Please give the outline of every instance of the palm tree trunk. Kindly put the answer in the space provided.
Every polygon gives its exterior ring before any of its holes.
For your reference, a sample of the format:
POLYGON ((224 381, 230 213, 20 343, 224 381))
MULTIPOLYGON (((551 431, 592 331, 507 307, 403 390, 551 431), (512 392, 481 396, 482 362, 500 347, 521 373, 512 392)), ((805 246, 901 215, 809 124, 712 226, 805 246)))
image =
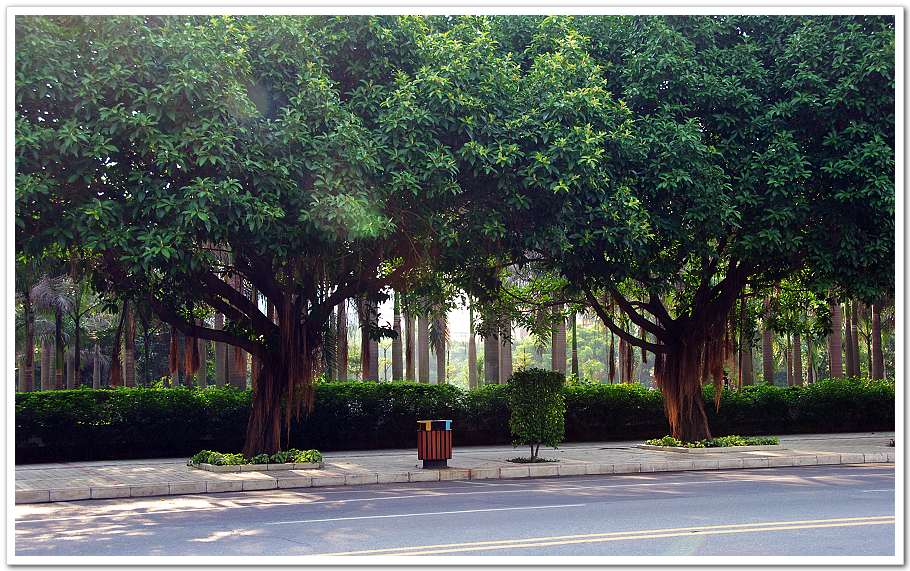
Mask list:
POLYGON ((872 304, 871 311, 871 342, 872 364, 870 376, 874 379, 884 379, 884 365, 882 345, 882 329, 881 322, 880 303, 872 304))
POLYGON ((169 336, 168 372, 169 374, 170 386, 175 387, 179 387, 179 365, 180 361, 178 335, 175 327, 170 325, 169 336))
POLYGON ((815 348, 811 336, 806 339, 807 351, 807 363, 808 361, 807 380, 808 384, 814 383, 817 377, 817 374, 815 364, 815 348))
POLYGON ((40 346, 40 390, 49 390, 52 385, 51 356, 51 344, 47 339, 42 339, 40 346))
MULTIPOLYGON (((227 372, 228 368, 227 359, 227 347, 225 343, 221 342, 215 342, 214 350, 215 368, 215 384, 220 387, 224 386, 227 381, 227 372)), ((214 329, 219 330, 223 329, 224 325, 224 314, 217 313, 214 317, 214 329)))
MULTIPOLYGON (((374 379, 378 382, 380 380, 379 373, 379 343, 377 339, 369 338, 369 373, 370 379, 374 379)), ((374 301, 369 303, 369 319, 372 327, 378 326, 378 304, 374 301)))
POLYGON ((399 294, 396 290, 393 295, 393 328, 395 335, 392 341, 392 376, 393 380, 401 380, 404 378, 403 349, 400 304, 399 294))
POLYGON ((505 325, 510 330, 500 337, 501 343, 499 353, 500 366, 499 377, 501 383, 507 383, 513 374, 513 359, 511 333, 511 320, 505 325))
POLYGON ((786 334, 786 347, 784 352, 784 356, 786 368, 786 378, 787 386, 793 386, 793 378, 792 355, 792 348, 790 332, 786 334))
POLYGON ((764 301, 765 320, 764 327, 762 334, 762 349, 763 381, 767 384, 773 384, 775 368, 773 354, 773 335, 768 323, 770 319, 770 309, 771 303, 770 298, 766 297, 764 301))
POLYGON ((101 388, 101 350, 100 346, 97 342, 94 344, 93 355, 92 386, 93 389, 97 389, 101 388))
POLYGON ((345 300, 338 304, 337 309, 338 319, 336 333, 337 346, 336 353, 336 372, 338 379, 343 381, 348 380, 349 369, 348 368, 348 326, 347 301, 345 300))
POLYGON ((435 348, 436 374, 436 384, 446 384, 446 341, 447 317, 444 310, 440 310, 440 314, 435 317, 435 328, 437 332, 437 340, 435 348))
POLYGON ((55 311, 55 361, 54 363, 55 369, 54 383, 55 389, 64 389, 64 369, 65 347, 63 340, 63 319, 62 310, 58 307, 55 311))
POLYGON ((66 366, 66 389, 75 389, 75 379, 76 377, 74 369, 74 355, 71 350, 66 352, 65 358, 66 366))
POLYGON ((417 340, 418 353, 417 357, 418 379, 420 383, 428 384, 430 380, 429 353, 429 320, 427 315, 422 314, 418 317, 417 340))
POLYGON ((741 297, 740 302, 739 331, 739 387, 748 386, 753 384, 752 340, 747 332, 746 321, 746 300, 741 297))
POLYGON ((845 355, 846 365, 846 376, 851 377, 856 376, 856 365, 854 361, 853 348, 853 339, 852 335, 854 330, 852 323, 852 313, 850 307, 850 303, 846 302, 844 305, 843 320, 844 318, 844 336, 843 347, 845 355))
POLYGON ((803 385, 802 356, 801 337, 799 333, 795 333, 793 337, 793 371, 794 383, 797 385, 803 385))
POLYGON ((28 295, 26 295, 24 301, 25 327, 25 343, 22 372, 21 377, 20 390, 26 392, 30 392, 35 390, 35 333, 34 312, 28 295))
POLYGON ((500 343, 497 335, 489 334, 484 337, 484 384, 500 384, 500 379, 499 374, 500 370, 499 355, 500 343))
POLYGON ((82 386, 81 371, 81 336, 80 332, 81 326, 81 319, 78 311, 76 311, 74 315, 74 358, 73 362, 74 380, 74 387, 82 386))
POLYGON ((580 379, 577 340, 577 314, 573 311, 571 318, 571 373, 576 379, 580 379))
POLYGON ((415 358, 417 353, 415 344, 416 330, 415 318, 411 315, 406 313, 404 314, 405 332, 405 378, 410 381, 417 380, 415 358))
POLYGON ((551 349, 551 369, 564 375, 566 372, 566 326, 565 319, 561 316, 563 307, 561 304, 553 309, 553 313, 556 318, 556 322, 552 332, 551 349))
POLYGON ((611 330, 610 332, 609 353, 608 373, 610 385, 615 383, 616 379, 616 364, 615 337, 611 330))
POLYGON ((853 376, 861 376, 862 372, 861 367, 861 361, 859 355, 859 315, 858 308, 859 302, 854 300, 850 305, 851 309, 851 318, 850 322, 851 332, 851 338, 852 342, 851 346, 852 358, 854 369, 853 376))
POLYGON ((830 304, 832 332, 828 337, 829 377, 834 378, 843 378, 841 329, 842 325, 841 320, 841 310, 839 302, 830 304))
POLYGON ((474 332, 475 327, 473 306, 469 303, 469 322, 468 343, 467 356, 468 378, 468 383, 469 389, 473 389, 477 387, 477 367, 476 340, 474 332))
MULTIPOLYGON (((197 338, 199 362, 199 367, 197 373, 197 383, 200 388, 205 388, 207 385, 207 374, 208 352, 209 341, 201 338, 197 338)), ((201 319, 196 321, 200 325, 205 325, 201 319)))
POLYGON ((135 310, 130 307, 126 314, 125 335, 123 345, 123 353, 124 383, 126 387, 136 387, 136 382, 135 342, 136 332, 136 327, 135 310))
POLYGON ((123 331, 126 315, 128 312, 128 302, 124 301, 115 335, 113 342, 111 360, 109 386, 114 387, 118 387, 123 385, 123 374, 120 355, 123 331))

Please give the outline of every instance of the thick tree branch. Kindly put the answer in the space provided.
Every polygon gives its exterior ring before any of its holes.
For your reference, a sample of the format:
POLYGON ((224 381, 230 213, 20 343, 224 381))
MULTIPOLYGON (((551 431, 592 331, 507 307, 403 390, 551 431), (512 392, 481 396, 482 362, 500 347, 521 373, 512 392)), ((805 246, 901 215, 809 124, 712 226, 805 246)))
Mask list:
POLYGON ((615 334, 628 343, 656 354, 669 352, 666 346, 652 343, 641 339, 630 334, 617 325, 607 313, 588 287, 584 285, 582 288, 590 305, 608 328, 615 334))
POLYGON ((197 325, 179 316, 175 310, 149 295, 148 300, 150 305, 161 320, 175 327, 188 336, 200 338, 218 342, 223 342, 233 346, 239 347, 256 356, 262 358, 266 358, 266 349, 261 345, 245 338, 233 335, 223 330, 217 330, 197 325))
MULTIPOLYGON (((628 315, 632 322, 652 334, 660 340, 666 340, 667 335, 666 330, 655 323, 646 319, 634 309, 632 305, 614 286, 610 286, 608 289, 615 301, 622 311, 628 315)), ((585 291, 587 294, 588 290, 585 286, 585 291)))

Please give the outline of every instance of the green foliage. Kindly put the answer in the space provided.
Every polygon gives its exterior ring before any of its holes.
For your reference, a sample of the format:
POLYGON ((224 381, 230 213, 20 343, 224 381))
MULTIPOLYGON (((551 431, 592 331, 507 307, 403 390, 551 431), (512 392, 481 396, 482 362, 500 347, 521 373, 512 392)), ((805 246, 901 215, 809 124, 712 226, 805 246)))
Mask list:
POLYGON ((537 450, 541 444, 555 448, 563 441, 565 434, 565 423, 566 407, 563 389, 565 378, 561 373, 539 369, 518 370, 508 382, 508 397, 510 412, 509 427, 513 437, 513 444, 531 446, 531 458, 537 457, 537 450))
POLYGON ((292 448, 285 451, 280 451, 270 456, 266 454, 259 454, 247 459, 241 453, 222 453, 209 450, 203 450, 193 455, 188 461, 188 465, 206 463, 219 466, 226 465, 297 463, 317 463, 322 462, 322 454, 316 449, 302 450, 292 448))
POLYGON ((742 446, 773 445, 779 444, 779 439, 776 437, 745 437, 737 435, 731 435, 700 440, 696 442, 684 442, 671 436, 667 435, 661 438, 647 440, 645 444, 657 446, 697 448, 731 447, 742 446))
MULTIPOLYGON (((45 391, 15 394, 15 455, 18 463, 73 460, 189 456, 201 450, 240 450, 249 413, 250 392, 227 388, 187 389, 124 388, 95 390, 45 391), (140 418, 149 429, 133 425, 140 418)), ((467 392, 452 386, 397 383, 325 382, 317 385, 315 412, 292 427, 291 444, 302 450, 293 462, 315 462, 316 453, 303 448, 325 450, 415 448, 414 422, 419 419, 452 418, 455 447, 511 443, 509 385, 489 385, 467 392)), ((713 389, 705 388, 704 396, 714 431, 719 434, 774 434, 894 430, 895 422, 894 382, 863 379, 823 380, 806 387, 751 386, 739 391, 724 390, 719 414, 713 408, 713 389)), ((628 440, 668 433, 660 392, 635 385, 580 384, 562 387, 565 403, 565 440, 570 442, 628 440)))

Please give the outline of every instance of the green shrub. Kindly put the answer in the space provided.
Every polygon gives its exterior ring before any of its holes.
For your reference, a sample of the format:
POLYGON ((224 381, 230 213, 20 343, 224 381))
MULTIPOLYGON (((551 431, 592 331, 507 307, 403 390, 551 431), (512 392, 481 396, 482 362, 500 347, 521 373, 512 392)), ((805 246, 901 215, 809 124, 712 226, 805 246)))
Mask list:
MULTIPOLYGON (((250 407, 250 391, 224 387, 181 389, 132 388, 43 391, 15 394, 15 458, 17 463, 189 456, 201 450, 241 450, 250 407)), ((511 443, 508 385, 487 385, 468 392, 451 385, 424 385, 409 383, 324 382, 316 385, 314 413, 292 424, 289 448, 337 450, 416 447, 415 420, 439 418, 452 419, 455 447, 511 443)), ((774 434, 895 430, 894 382, 863 379, 823 380, 806 387, 780 387, 761 385, 722 391, 720 412, 714 411, 712 386, 704 390, 711 430, 716 434, 774 434)), ((637 384, 577 384, 565 386, 565 440, 571 442, 644 439, 669 432, 660 393, 637 384)))
POLYGON ((562 442, 565 434, 565 416, 566 406, 563 392, 564 376, 557 372, 533 368, 516 372, 508 382, 508 400, 511 413, 509 423, 514 445, 528 445, 531 451, 530 460, 536 459, 540 444, 544 444, 555 448, 562 442))
POLYGON ((268 464, 270 460, 270 456, 266 453, 262 453, 256 455, 251 458, 248 463, 253 464, 268 464))
POLYGON ((771 445, 779 444, 779 439, 776 437, 745 437, 737 435, 731 435, 700 440, 695 442, 683 442, 669 435, 660 438, 647 440, 645 444, 656 446, 699 448, 731 447, 742 446, 771 445))

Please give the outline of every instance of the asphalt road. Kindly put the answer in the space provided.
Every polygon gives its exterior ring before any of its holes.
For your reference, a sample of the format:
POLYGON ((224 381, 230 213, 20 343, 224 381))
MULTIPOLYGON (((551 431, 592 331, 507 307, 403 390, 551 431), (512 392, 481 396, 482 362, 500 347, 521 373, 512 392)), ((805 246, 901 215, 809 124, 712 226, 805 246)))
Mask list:
POLYGON ((85 556, 126 555, 289 556, 320 554, 373 555, 554 555, 558 556, 701 555, 798 556, 895 555, 894 467, 889 464, 569 477, 531 480, 466 481, 241 493, 20 505, 15 507, 15 555, 85 556))

